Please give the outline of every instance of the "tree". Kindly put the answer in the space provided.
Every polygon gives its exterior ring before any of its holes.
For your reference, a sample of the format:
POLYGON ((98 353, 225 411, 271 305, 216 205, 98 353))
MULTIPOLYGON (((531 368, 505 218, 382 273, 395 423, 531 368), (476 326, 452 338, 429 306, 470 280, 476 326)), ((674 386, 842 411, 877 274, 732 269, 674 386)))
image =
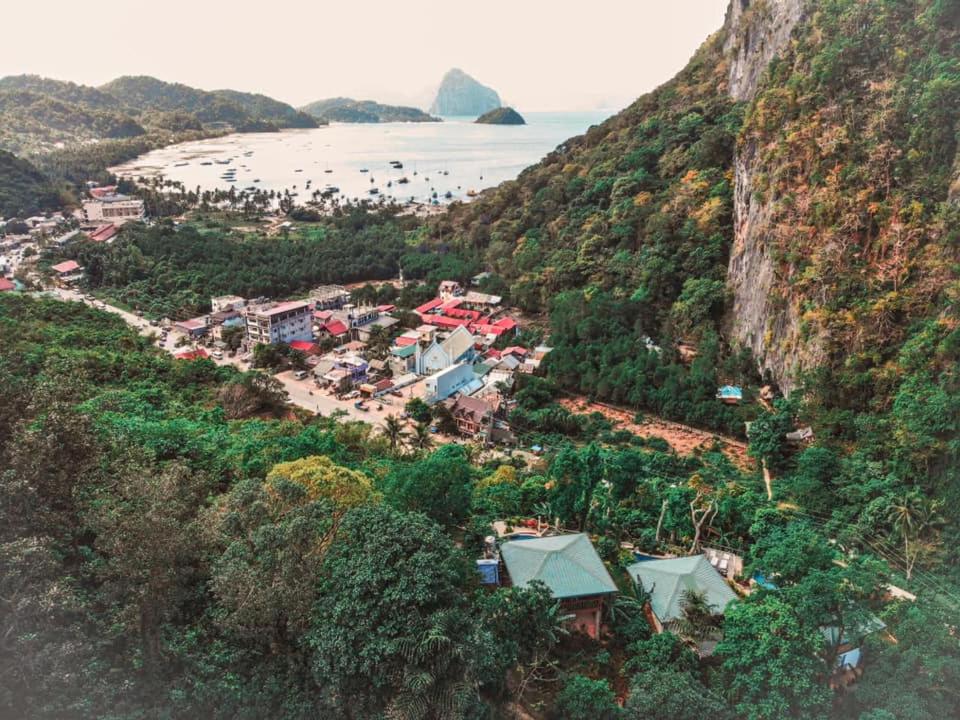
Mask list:
POLYGON ((720 629, 721 620, 713 606, 707 601, 706 592, 688 589, 683 591, 681 602, 682 615, 678 620, 676 626, 676 633, 696 646, 700 645, 703 641, 717 637, 720 629))
POLYGON ((407 432, 405 431, 403 422, 394 415, 390 414, 384 419, 383 428, 383 433, 389 441, 391 449, 395 451, 398 445, 402 443, 407 436, 407 432))
POLYGON ((549 717, 553 720, 615 720, 621 717, 621 712, 612 689, 606 680, 595 680, 579 675, 574 675, 564 686, 556 698, 549 717))
POLYGON ((913 570, 922 553, 923 545, 922 536, 941 522, 939 511, 942 501, 924 497, 916 490, 905 493, 892 501, 887 512, 888 521, 904 544, 905 569, 907 581, 911 579, 913 570))
POLYGON ((437 448, 433 453, 414 462, 394 465, 380 483, 386 500, 399 509, 423 513, 446 526, 457 524, 465 518, 469 509, 472 480, 472 470, 467 461, 464 449, 457 445, 448 445, 437 448))
POLYGON ((429 423, 432 418, 430 407, 420 398, 411 398, 405 405, 405 410, 412 419, 418 423, 429 423))
POLYGON ((347 513, 324 560, 309 636, 313 671, 318 687, 328 689, 328 698, 335 711, 347 718, 371 718, 382 712, 401 718, 458 717, 471 692, 470 642, 472 622, 462 587, 468 572, 467 564, 448 537, 435 524, 422 515, 404 513, 385 506, 358 507, 347 513))
POLYGON ((415 449, 422 452, 428 450, 432 447, 433 443, 432 433, 428 424, 419 422, 414 425, 413 433, 409 435, 409 443, 415 449))
POLYGON ((830 692, 824 681, 828 668, 822 659, 824 641, 818 627, 805 625, 794 609, 775 594, 763 593, 733 604, 726 610, 723 639, 716 648, 716 655, 721 661, 728 695, 738 713, 748 720, 769 720, 786 717, 815 719, 823 717, 829 707, 830 692))
POLYGON ((629 696, 623 712, 624 720, 645 720, 653 716, 660 720, 701 720, 706 717, 715 720, 731 720, 732 711, 721 698, 689 672, 670 667, 651 667, 634 676, 631 682, 629 696))

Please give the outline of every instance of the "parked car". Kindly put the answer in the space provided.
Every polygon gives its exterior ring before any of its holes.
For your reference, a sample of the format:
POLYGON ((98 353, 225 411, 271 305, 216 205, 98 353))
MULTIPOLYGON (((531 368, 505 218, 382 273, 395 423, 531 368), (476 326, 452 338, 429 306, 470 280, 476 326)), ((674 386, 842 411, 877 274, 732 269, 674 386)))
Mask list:
POLYGON ((222 360, 224 356, 222 351, 220 350, 215 350, 211 353, 213 358, 218 360, 222 360))
POLYGON ((295 374, 293 375, 296 380, 302 380, 306 378, 308 374, 307 372, 302 370, 299 370, 293 373, 295 374))

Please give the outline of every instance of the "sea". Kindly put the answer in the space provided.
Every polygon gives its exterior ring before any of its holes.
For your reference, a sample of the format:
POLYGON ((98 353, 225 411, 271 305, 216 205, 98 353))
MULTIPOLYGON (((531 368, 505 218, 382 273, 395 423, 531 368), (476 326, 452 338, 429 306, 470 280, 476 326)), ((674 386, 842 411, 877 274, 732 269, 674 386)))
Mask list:
POLYGON ((295 129, 272 133, 244 133, 174 145, 153 151, 110 169, 117 175, 136 178, 158 176, 181 182, 189 189, 255 189, 295 192, 300 202, 308 201, 314 190, 335 189, 339 200, 383 200, 435 204, 468 199, 475 193, 515 177, 565 141, 608 118, 614 111, 524 113, 525 126, 475 124, 472 118, 449 117, 438 123, 333 124, 315 129, 295 129))

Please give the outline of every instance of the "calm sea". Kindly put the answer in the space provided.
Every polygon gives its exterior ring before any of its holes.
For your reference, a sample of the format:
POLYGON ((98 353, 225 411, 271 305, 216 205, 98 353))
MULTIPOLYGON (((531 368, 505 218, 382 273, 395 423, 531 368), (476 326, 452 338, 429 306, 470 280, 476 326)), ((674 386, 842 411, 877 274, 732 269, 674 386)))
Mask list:
POLYGON ((258 188, 297 191, 300 201, 307 200, 312 191, 331 186, 339 188, 341 198, 391 198, 402 201, 429 202, 434 196, 441 203, 451 199, 466 199, 468 191, 478 191, 513 178, 568 138, 581 134, 613 113, 605 112, 571 113, 530 113, 525 113, 526 126, 476 125, 471 118, 445 118, 443 123, 336 124, 312 130, 288 130, 277 133, 237 134, 215 139, 180 144, 153 151, 113 169, 119 174, 134 177, 159 174, 184 183, 189 188, 258 188), (391 161, 402 163, 402 168, 392 167, 391 161), (369 193, 375 187, 379 195, 369 193), (223 178, 230 169, 234 174, 223 178))

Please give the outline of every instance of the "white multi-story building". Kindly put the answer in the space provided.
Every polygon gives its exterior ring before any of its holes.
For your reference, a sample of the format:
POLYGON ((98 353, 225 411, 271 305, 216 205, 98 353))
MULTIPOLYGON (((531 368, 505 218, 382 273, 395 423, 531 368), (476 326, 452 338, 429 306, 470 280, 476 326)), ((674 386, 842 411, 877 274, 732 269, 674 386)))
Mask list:
POLYGON ((260 344, 289 343, 296 340, 313 341, 312 322, 312 309, 308 303, 301 301, 289 301, 245 308, 247 339, 250 345, 260 344))
POLYGON ((143 200, 123 195, 107 195, 100 198, 89 200, 83 202, 83 211, 85 222, 110 222, 116 225, 120 225, 129 220, 139 220, 145 216, 143 200))

